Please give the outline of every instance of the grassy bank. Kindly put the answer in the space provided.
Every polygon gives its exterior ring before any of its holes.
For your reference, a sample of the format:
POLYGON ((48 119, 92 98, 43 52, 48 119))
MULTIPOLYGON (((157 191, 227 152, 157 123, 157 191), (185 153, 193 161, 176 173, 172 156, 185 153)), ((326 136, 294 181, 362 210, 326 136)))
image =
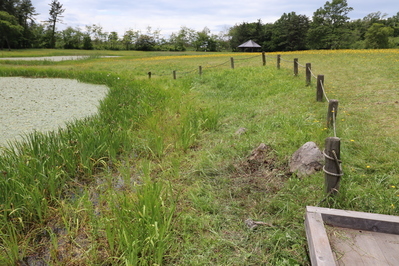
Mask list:
MULTIPOLYGON (((110 94, 101 103, 98 115, 73 123, 58 132, 28 135, 24 143, 15 143, 11 149, 3 149, 0 160, 1 182, 0 262, 11 265, 43 260, 52 265, 142 264, 191 265, 304 265, 309 264, 303 220, 305 205, 314 205, 396 215, 399 211, 398 141, 397 101, 399 61, 398 50, 357 51, 312 51, 282 54, 283 62, 280 71, 275 68, 275 54, 268 55, 266 66, 262 66, 261 54, 162 53, 111 52, 119 58, 100 58, 96 56, 80 61, 52 62, 48 65, 25 61, 17 63, 0 61, 0 76, 59 77, 77 79, 84 82, 104 84, 110 87, 110 94), (323 172, 301 179, 288 173, 287 165, 291 154, 307 141, 313 141, 323 148, 325 138, 334 135, 325 125, 327 104, 315 101, 315 82, 305 87, 304 71, 301 67, 298 78, 292 75, 292 62, 295 57, 302 65, 310 61, 313 73, 325 75, 327 96, 339 100, 337 135, 342 141, 343 177, 339 194, 333 202, 323 202, 323 172), (248 166, 247 157, 261 142, 269 146, 265 164, 254 168, 248 166), (244 223, 248 218, 269 224, 252 230, 244 223), (230 56, 235 57, 235 69, 230 68, 230 56), (235 134, 239 128, 247 128, 244 134, 235 134), (198 66, 203 66, 203 76, 198 75, 198 66), (177 80, 172 79, 172 70, 177 70, 177 80), (154 74, 148 79, 149 70, 154 74)), ((2 57, 55 55, 53 50, 3 52, 2 57)), ((57 53, 78 55, 83 51, 57 51, 57 53)))

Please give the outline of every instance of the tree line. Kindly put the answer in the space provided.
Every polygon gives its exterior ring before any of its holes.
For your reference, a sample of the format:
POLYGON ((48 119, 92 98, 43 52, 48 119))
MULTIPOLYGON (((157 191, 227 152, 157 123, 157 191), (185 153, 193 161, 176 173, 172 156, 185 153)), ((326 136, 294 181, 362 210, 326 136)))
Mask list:
POLYGON ((263 51, 289 51, 313 49, 353 49, 376 48, 399 48, 399 12, 394 16, 388 17, 380 12, 371 13, 362 19, 350 20, 348 15, 354 8, 349 7, 346 0, 336 0, 328 1, 321 7, 314 12, 312 18, 293 12, 284 14, 274 23, 262 23, 261 18, 256 22, 244 22, 236 25, 218 34, 213 34, 206 26, 203 30, 198 31, 182 26, 179 31, 173 33, 167 38, 161 35, 161 31, 148 27, 145 32, 138 30, 129 29, 120 37, 117 32, 107 32, 99 24, 87 25, 84 29, 68 27, 61 31, 57 31, 56 26, 62 19, 65 10, 60 2, 56 0, 51 0, 48 20, 38 23, 35 18, 37 14, 31 0, 0 0, 0 50, 5 47, 9 49, 41 48, 84 49, 134 50, 153 51, 153 50, 180 51, 190 50, 207 51, 238 50, 237 46, 251 39, 261 45, 263 51))

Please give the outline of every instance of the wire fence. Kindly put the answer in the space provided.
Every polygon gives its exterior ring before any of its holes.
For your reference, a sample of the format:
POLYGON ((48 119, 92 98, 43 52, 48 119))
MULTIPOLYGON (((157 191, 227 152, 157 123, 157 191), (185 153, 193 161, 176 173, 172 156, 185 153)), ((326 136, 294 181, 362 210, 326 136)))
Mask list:
MULTIPOLYGON (((277 59, 277 67, 279 70, 281 66, 281 62, 289 63, 293 63, 294 75, 298 76, 298 67, 304 68, 306 73, 306 85, 309 86, 312 84, 312 78, 317 80, 316 85, 316 98, 317 102, 321 102, 325 99, 328 103, 327 122, 327 128, 332 129, 333 135, 332 137, 327 137, 325 141, 325 148, 323 152, 325 160, 325 164, 323 168, 325 175, 326 192, 327 194, 326 198, 331 195, 335 195, 338 191, 341 178, 343 174, 340 157, 340 138, 337 137, 337 124, 338 104, 338 100, 330 100, 327 94, 324 83, 324 75, 318 75, 314 74, 311 68, 311 62, 305 65, 299 64, 297 57, 293 61, 283 58, 278 53, 277 58, 272 55, 267 55, 264 51, 260 54, 243 58, 235 58, 231 57, 229 60, 219 64, 204 66, 206 67, 199 66, 195 69, 188 71, 182 71, 172 70, 173 79, 177 79, 177 72, 179 76, 197 73, 202 76, 203 70, 220 67, 230 64, 231 69, 235 69, 235 61, 244 62, 248 62, 252 59, 261 57, 262 59, 263 66, 266 66, 266 61, 270 61, 270 59, 277 59)), ((164 71, 155 75, 160 76, 166 76, 171 75, 171 72, 168 73, 164 71)), ((155 73, 148 72, 149 78, 155 73)))

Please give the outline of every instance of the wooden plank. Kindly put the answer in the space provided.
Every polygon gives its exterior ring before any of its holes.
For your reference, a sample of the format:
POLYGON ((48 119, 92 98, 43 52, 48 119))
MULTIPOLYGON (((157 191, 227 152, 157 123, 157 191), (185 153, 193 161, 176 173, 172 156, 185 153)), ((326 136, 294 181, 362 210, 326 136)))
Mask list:
POLYGON ((360 231, 356 230, 357 234, 355 235, 353 240, 354 242, 354 248, 356 248, 356 252, 360 255, 365 263, 364 265, 389 265, 387 261, 380 248, 376 242, 374 237, 370 231, 360 231))
MULTIPOLYGON (((337 265, 354 265, 358 266, 365 265, 377 265, 376 262, 366 256, 367 254, 367 249, 364 249, 364 247, 360 247, 357 243, 355 232, 352 233, 353 229, 341 228, 326 229, 329 231, 329 237, 332 249, 336 257, 337 265), (369 261, 372 264, 368 264, 369 261)), ((366 238, 362 241, 370 241, 366 238)))
POLYGON ((335 228, 333 230, 327 229, 329 236, 330 243, 332 248, 337 265, 341 266, 342 265, 354 265, 359 266, 364 265, 364 261, 363 261, 361 256, 356 256, 358 255, 353 249, 353 239, 349 236, 342 232, 341 232, 335 228))
POLYGON ((383 254, 389 263, 387 264, 390 265, 399 265, 399 235, 389 234, 378 233, 372 232, 375 238, 376 243, 378 244, 383 254))
POLYGON ((317 207, 307 206, 305 220, 306 234, 308 239, 310 256, 312 265, 399 265, 399 217, 395 216, 333 209, 317 207))
POLYGON ((397 216, 369 213, 333 209, 317 207, 307 206, 307 211, 321 213, 324 223, 335 226, 356 229, 370 231, 393 234, 399 234, 399 217, 397 216))
POLYGON ((333 252, 338 265, 395 265, 399 265, 399 253, 397 252, 399 247, 399 236, 390 234, 381 233, 334 227, 327 226, 327 230, 333 252))
POLYGON ((312 212, 307 212, 305 218, 305 225, 307 238, 309 245, 309 250, 311 262, 312 266, 334 266, 336 265, 335 261, 327 235, 324 225, 322 217, 320 213, 312 212))

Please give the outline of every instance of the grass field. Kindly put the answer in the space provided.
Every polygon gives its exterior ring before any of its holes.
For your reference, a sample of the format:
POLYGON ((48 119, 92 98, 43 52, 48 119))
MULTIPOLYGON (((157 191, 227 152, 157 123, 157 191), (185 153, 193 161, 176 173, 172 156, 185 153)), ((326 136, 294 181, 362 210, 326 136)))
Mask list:
POLYGON ((25 141, 1 151, 0 165, 0 234, 0 265, 11 265, 44 261, 51 265, 309 265, 304 223, 305 206, 309 205, 399 215, 399 120, 397 116, 399 108, 399 50, 354 50, 283 52, 281 70, 276 69, 276 53, 268 54, 266 66, 262 66, 261 54, 213 53, 120 52, 52 50, 23 50, 0 53, 0 76, 15 76, 72 78, 85 82, 108 85, 110 89, 108 97, 102 101, 98 115, 68 125, 66 129, 43 134, 37 133, 26 136, 25 141), (304 68, 294 77, 293 58, 298 58, 300 64, 311 63, 314 75, 324 74, 327 97, 339 100, 336 133, 341 140, 341 157, 344 174, 339 195, 325 202, 324 174, 320 172, 304 179, 288 173, 288 162, 292 154, 307 141, 315 141, 322 150, 325 138, 335 135, 333 130, 326 128, 327 102, 316 102, 315 80, 306 87, 304 68), (48 62, 1 60, 1 57, 13 57, 90 54, 88 59, 77 61, 48 62), (268 144, 267 163, 257 168, 248 167, 247 158, 260 143, 268 144), (244 223, 248 218, 268 224, 251 229, 244 223), (234 57, 235 69, 230 68, 230 57, 234 57), (241 128, 246 128, 244 135, 234 133, 241 128), (119 55, 114 58, 99 58, 103 55, 119 55), (198 75, 198 66, 203 66, 202 76, 198 75), (171 75, 175 69, 177 80, 171 75))

